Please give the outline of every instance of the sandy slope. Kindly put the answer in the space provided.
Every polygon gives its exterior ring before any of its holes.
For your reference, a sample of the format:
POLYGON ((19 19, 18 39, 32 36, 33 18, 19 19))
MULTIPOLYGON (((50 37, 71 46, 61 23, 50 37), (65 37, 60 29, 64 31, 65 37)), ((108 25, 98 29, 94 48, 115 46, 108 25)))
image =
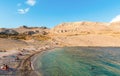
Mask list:
POLYGON ((4 50, 11 49, 15 48, 13 49, 18 48, 19 48, 27 46, 27 43, 23 42, 24 41, 17 40, 5 39, 0 38, 0 49, 6 49, 4 50))
POLYGON ((60 44, 60 45, 67 46, 102 46, 100 47, 105 46, 110 46, 114 47, 117 46, 115 47, 120 46, 120 39, 112 36, 106 35, 102 36, 104 35, 100 36, 102 35, 83 35, 85 36, 81 35, 77 35, 79 36, 64 36, 54 37, 54 40, 60 44))

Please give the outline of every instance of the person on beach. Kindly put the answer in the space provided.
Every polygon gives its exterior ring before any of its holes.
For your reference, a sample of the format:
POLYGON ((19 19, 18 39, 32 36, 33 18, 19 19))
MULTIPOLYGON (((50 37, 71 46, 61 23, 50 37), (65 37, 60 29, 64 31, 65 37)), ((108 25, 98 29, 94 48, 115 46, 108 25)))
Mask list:
POLYGON ((9 68, 9 66, 5 64, 4 63, 1 67, 1 70, 8 70, 9 68))
POLYGON ((4 69, 5 64, 3 64, 0 68, 1 70, 4 69))

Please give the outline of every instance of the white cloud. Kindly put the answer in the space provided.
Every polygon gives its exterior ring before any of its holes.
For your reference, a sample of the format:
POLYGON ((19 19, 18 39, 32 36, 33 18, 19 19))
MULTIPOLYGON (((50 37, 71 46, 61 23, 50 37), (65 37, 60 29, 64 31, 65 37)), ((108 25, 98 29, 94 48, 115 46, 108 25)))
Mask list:
POLYGON ((116 16, 115 18, 113 18, 111 22, 116 22, 120 21, 120 15, 116 16))
POLYGON ((21 14, 26 14, 29 10, 31 8, 26 8, 24 9, 18 9, 18 13, 21 14))
MULTIPOLYGON (((36 0, 26 0, 25 4, 29 5, 29 7, 24 8, 26 9, 21 8, 23 9, 19 9, 16 11, 20 14, 27 14, 25 13, 29 12, 31 6, 32 7, 36 4, 36 0)), ((17 6, 20 7, 25 5, 22 3, 18 3, 17 6)))
POLYGON ((36 4, 36 0, 27 0, 26 3, 27 4, 31 6, 34 6, 36 4))

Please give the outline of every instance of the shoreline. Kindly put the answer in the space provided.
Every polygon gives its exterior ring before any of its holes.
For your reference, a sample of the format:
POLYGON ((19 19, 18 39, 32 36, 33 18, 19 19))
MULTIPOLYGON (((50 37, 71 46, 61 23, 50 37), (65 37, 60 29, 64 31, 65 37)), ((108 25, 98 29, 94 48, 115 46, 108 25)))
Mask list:
POLYGON ((32 45, 21 48, 15 49, 11 49, 13 50, 11 51, 1 52, 0 51, 1 55, 2 53, 6 53, 4 55, 0 57, 0 66, 4 65, 2 64, 6 64, 8 65, 10 70, 5 70, 5 71, 1 69, 0 70, 0 75, 4 75, 9 74, 7 75, 11 74, 9 75, 13 74, 11 75, 24 76, 33 76, 35 73, 33 73, 34 70, 32 66, 32 58, 38 54, 43 53, 45 51, 50 50, 55 48, 57 46, 54 46, 50 44, 48 45, 43 45, 37 46, 39 45, 35 46, 37 45, 32 45), (17 51, 14 53, 8 53, 13 51, 17 51), (16 57, 17 57, 19 58, 20 59, 16 61, 16 57), (30 71, 31 72, 33 75, 30 75, 30 71), (9 54, 6 54, 7 53, 9 54), (20 54, 22 55, 19 55, 20 54), (10 72, 7 72, 8 71, 10 72))
POLYGON ((36 70, 35 69, 34 64, 34 63, 38 57, 40 55, 49 50, 51 49, 47 49, 44 51, 42 51, 36 54, 30 58, 31 60, 31 68, 34 72, 35 71, 35 72, 36 76, 42 76, 41 73, 40 73, 36 70))
POLYGON ((34 65, 33 65, 36 60, 38 57, 39 56, 40 56, 45 53, 49 51, 50 52, 54 50, 52 49, 61 48, 59 47, 54 47, 52 48, 46 49, 43 51, 39 52, 39 53, 34 55, 34 56, 31 57, 31 66, 32 70, 35 70, 35 74, 36 72, 37 76, 44 76, 42 75, 41 74, 41 73, 37 71, 35 69, 34 65))
MULTIPOLYGON (((36 51, 32 51, 32 50, 30 47, 29 50, 27 49, 26 48, 25 52, 24 52, 22 52, 26 54, 22 56, 24 57, 20 58, 22 60, 15 65, 16 66, 17 64, 17 67, 14 68, 18 71, 15 71, 20 73, 17 73, 21 76, 21 75, 24 76, 34 76, 32 75, 37 76, 43 76, 41 75, 37 75, 40 74, 38 71, 36 71, 33 65, 35 60, 33 60, 39 56, 37 55, 40 55, 44 53, 44 52, 51 51, 53 49, 63 47, 61 46, 55 46, 47 45, 43 45, 38 48, 34 50, 36 51), (28 55, 25 53, 26 51, 27 52, 27 50, 29 54, 28 55)), ((84 46, 75 46, 78 47, 86 47, 84 46)), ((65 46, 68 47, 75 47, 73 46, 65 46)), ((91 46, 85 46, 88 47, 93 47, 91 46)), ((22 51, 18 51, 18 53, 20 52, 22 51)), ((34 47, 35 48, 33 45, 32 48, 34 47)), ((17 54, 12 54, 15 55, 17 54)), ((105 46, 104 48, 106 48, 105 46)))
MULTIPOLYGON (((37 58, 37 56, 47 51, 55 48, 55 47, 46 48, 36 52, 35 52, 28 56, 27 58, 25 58, 25 60, 22 61, 20 64, 20 66, 18 68, 20 70, 25 72, 23 72, 22 76, 26 76, 27 75, 27 76, 32 76, 34 74, 35 76, 38 76, 38 74, 37 71, 34 69, 34 66, 33 66, 33 60, 34 60, 34 58, 37 58), (32 72, 30 73, 30 71, 32 72)), ((39 76, 41 76, 41 75, 39 75, 39 76)), ((39 74, 40 74, 40 73, 39 74)))

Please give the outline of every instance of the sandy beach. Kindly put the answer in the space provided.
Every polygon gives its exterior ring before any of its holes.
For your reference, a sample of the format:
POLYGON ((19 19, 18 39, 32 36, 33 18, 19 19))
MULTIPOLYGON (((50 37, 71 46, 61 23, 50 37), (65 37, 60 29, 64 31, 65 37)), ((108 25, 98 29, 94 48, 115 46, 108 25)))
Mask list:
POLYGON ((8 74, 12 76, 13 75, 21 76, 25 76, 27 74, 28 75, 29 73, 29 76, 31 76, 36 73, 35 72, 32 68, 31 65, 32 65, 31 62, 32 64, 31 59, 34 55, 35 55, 45 51, 53 48, 53 46, 49 45, 42 45, 44 46, 39 46, 39 48, 38 48, 35 46, 28 46, 25 48, 14 49, 9 51, 10 50, 5 50, 8 52, 0 52, 1 56, 0 54, 0 62, 1 60, 0 65, 5 64, 6 64, 10 67, 9 72, 4 71, 0 70, 0 73, 1 75, 8 74), (19 59, 16 59, 17 56, 19 59))

